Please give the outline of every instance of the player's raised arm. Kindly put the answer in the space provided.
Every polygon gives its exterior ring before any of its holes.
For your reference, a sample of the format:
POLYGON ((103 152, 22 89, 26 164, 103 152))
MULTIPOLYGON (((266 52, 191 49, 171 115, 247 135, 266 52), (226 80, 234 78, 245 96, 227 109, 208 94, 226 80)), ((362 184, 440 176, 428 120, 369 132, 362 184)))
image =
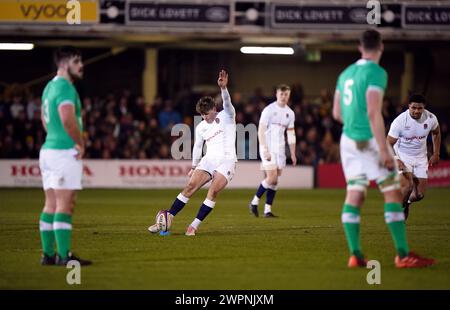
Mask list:
POLYGON ((219 72, 218 85, 221 89, 221 94, 223 102, 223 107, 225 112, 231 116, 235 117, 235 110, 233 105, 232 104, 230 95, 227 89, 228 79, 228 74, 226 71, 222 70, 219 72))

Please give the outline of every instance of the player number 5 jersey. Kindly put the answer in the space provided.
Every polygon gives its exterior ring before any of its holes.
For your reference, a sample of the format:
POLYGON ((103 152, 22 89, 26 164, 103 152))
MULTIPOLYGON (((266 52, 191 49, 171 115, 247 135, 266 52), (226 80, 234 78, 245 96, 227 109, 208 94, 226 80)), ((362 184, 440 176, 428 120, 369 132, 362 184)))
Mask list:
POLYGON ((370 88, 384 92, 387 85, 387 72, 380 66, 372 61, 364 59, 360 59, 342 72, 338 79, 336 89, 340 95, 340 105, 342 113, 343 125, 343 133, 348 137, 356 141, 365 141, 373 137, 370 125, 367 109, 366 93, 370 88))

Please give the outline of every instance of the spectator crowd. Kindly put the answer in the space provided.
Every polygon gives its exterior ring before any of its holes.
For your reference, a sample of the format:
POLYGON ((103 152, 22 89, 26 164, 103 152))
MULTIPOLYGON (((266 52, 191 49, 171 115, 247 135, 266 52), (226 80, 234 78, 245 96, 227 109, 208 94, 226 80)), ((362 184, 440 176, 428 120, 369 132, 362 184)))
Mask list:
MULTIPOLYGON (((150 105, 140 96, 136 96, 125 90, 118 94, 110 94, 105 96, 86 97, 82 98, 84 127, 83 133, 86 145, 85 158, 98 159, 170 159, 172 142, 179 138, 171 135, 172 126, 183 122, 193 129, 196 101, 203 95, 185 91, 172 98, 156 97, 150 105)), ((332 105, 332 92, 324 88, 316 98, 306 98, 301 85, 297 84, 292 86, 290 106, 296 114, 297 157, 301 165, 316 165, 320 163, 339 163, 339 139, 342 127, 331 117, 332 105)), ((40 148, 45 139, 45 132, 41 122, 41 102, 39 97, 18 93, 0 98, 0 158, 38 158, 40 148)), ((276 98, 264 96, 261 89, 256 89, 253 94, 246 96, 238 92, 232 93, 232 100, 236 110, 236 122, 244 125, 251 124, 258 125, 260 115, 263 108, 276 98)), ((394 104, 388 97, 384 103, 383 112, 387 129, 394 118, 405 109, 405 105, 394 104)), ((441 159, 447 158, 450 147, 447 121, 441 118, 442 114, 430 108, 437 116, 440 122, 442 135, 441 159)), ((248 158, 248 150, 244 156, 248 158)))

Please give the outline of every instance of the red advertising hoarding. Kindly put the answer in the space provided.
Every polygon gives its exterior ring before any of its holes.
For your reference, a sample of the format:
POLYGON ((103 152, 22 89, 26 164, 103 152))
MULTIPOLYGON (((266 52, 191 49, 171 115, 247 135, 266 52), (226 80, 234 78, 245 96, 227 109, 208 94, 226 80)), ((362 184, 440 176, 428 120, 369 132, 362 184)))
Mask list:
MULTIPOLYGON (((340 164, 320 164, 317 169, 317 187, 322 188, 345 188, 346 184, 342 168, 340 164)), ((429 187, 450 187, 450 161, 442 161, 437 165, 429 168, 428 177, 429 175, 429 187)))

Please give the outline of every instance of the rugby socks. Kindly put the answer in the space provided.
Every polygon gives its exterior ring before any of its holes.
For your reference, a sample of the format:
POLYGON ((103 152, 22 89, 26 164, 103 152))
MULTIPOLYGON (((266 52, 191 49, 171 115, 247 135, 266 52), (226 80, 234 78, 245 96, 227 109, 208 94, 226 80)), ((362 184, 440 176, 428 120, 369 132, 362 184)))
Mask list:
POLYGON ((201 223, 208 215, 211 212, 215 205, 215 202, 206 198, 201 206, 197 215, 193 222, 192 222, 190 226, 194 227, 196 230, 198 227, 201 223))
POLYGON ((169 213, 175 216, 181 211, 189 200, 190 199, 186 197, 181 193, 180 193, 175 200, 172 205, 169 211, 169 213))
POLYGON ((54 244, 55 246, 55 236, 53 228, 54 214, 52 213, 48 213, 42 212, 40 216, 39 227, 42 247, 43 253, 48 256, 53 256, 55 253, 54 244))
POLYGON ((405 218, 404 213, 402 207, 400 203, 392 203, 384 203, 384 209, 385 221, 389 229, 391 234, 394 241, 395 247, 398 254, 401 258, 409 255, 409 249, 406 236, 405 218))
POLYGON ((56 213, 54 217, 53 227, 56 239, 57 248, 58 254, 62 259, 68 258, 68 253, 70 250, 71 245, 72 223, 72 217, 70 214, 60 213, 56 213))
POLYGON ((355 255, 359 258, 363 258, 363 255, 361 251, 360 244, 360 208, 353 206, 349 204, 344 204, 341 218, 343 225, 347 242, 351 253, 351 255, 355 255))
POLYGON ((266 191, 269 187, 265 179, 264 179, 259 186, 259 187, 252 201, 251 202, 252 205, 258 205, 259 203, 259 201, 262 196, 266 191))
MULTIPOLYGON (((274 200, 276 194, 277 188, 276 186, 271 186, 267 189, 266 200, 266 207, 267 205, 271 206, 273 204, 273 200, 274 200)), ((268 212, 264 212, 267 213, 269 213, 268 212)), ((272 211, 268 211, 270 212, 272 211)))

